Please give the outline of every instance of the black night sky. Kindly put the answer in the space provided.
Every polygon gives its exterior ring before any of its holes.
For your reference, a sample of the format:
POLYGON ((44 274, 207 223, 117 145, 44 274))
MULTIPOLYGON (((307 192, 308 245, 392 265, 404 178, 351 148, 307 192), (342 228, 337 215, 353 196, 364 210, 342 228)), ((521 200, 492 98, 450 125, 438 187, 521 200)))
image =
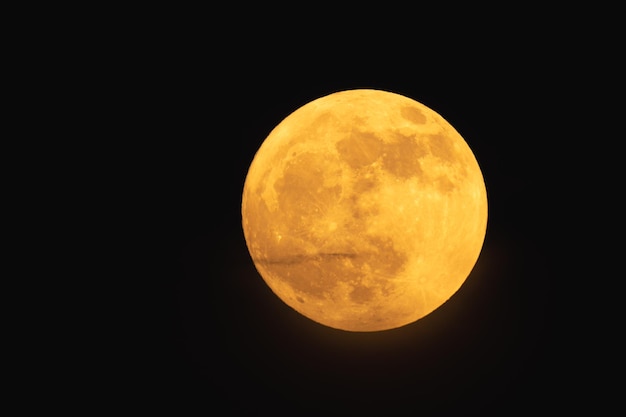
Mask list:
POLYGON ((523 43, 508 43, 505 51, 488 39, 457 40, 399 56, 396 49, 346 38, 326 44, 311 40, 294 50, 279 38, 225 43, 214 37, 177 36, 175 45, 164 41, 140 58, 143 64, 130 76, 133 80, 128 107, 137 109, 139 146, 133 147, 132 162, 138 161, 129 200, 143 202, 135 215, 142 228, 137 250, 146 256, 138 272, 144 289, 135 339, 141 339, 137 349, 129 347, 129 377, 152 406, 192 407, 203 412, 227 408, 225 414, 279 412, 289 415, 361 415, 510 415, 512 411, 532 411, 555 399, 554 387, 562 380, 561 338, 565 330, 559 326, 558 277, 553 273, 551 241, 557 215, 549 202, 555 198, 549 172, 554 149, 559 145, 548 120, 555 120, 546 103, 556 98, 526 77, 531 73, 546 80, 556 78, 523 43), (444 305, 422 320, 398 329, 374 333, 351 333, 324 327, 296 313, 273 294, 256 271, 245 246, 240 217, 241 192, 248 167, 262 141, 283 118, 307 102, 333 92, 353 88, 375 88, 399 93, 424 103, 447 119, 471 146, 485 177, 489 202, 489 220, 485 243, 479 261, 461 289, 444 305))

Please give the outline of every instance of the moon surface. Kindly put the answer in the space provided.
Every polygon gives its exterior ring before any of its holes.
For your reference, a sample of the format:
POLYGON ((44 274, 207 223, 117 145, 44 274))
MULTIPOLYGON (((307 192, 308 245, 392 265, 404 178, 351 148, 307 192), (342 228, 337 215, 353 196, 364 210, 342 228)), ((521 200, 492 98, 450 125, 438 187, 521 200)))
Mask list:
POLYGON ((306 317, 332 328, 360 332, 385 330, 404 326, 427 315, 447 301, 461 286, 475 265, 483 245, 487 224, 487 196, 483 176, 472 151, 458 132, 436 112, 417 101, 395 93, 369 89, 356 89, 337 92, 312 101, 296 110, 274 128, 258 150, 248 170, 242 194, 242 223, 245 240, 255 267, 272 291, 285 303, 306 317))

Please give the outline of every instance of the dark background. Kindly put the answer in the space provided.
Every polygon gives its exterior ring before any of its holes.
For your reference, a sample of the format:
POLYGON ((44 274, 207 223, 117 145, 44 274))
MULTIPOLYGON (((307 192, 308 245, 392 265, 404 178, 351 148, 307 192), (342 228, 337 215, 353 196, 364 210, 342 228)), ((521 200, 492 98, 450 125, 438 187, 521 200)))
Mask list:
POLYGON ((129 399, 140 395, 150 407, 192 407, 203 412, 222 409, 229 415, 278 411, 294 415, 358 414, 365 412, 382 415, 506 415, 516 410, 532 411, 547 404, 557 407, 566 391, 556 389, 576 377, 562 354, 570 331, 565 321, 554 249, 564 227, 556 203, 567 190, 553 185, 564 175, 554 157, 567 139, 557 133, 568 116, 555 113, 558 103, 568 101, 550 45, 538 49, 522 37, 511 36, 503 43, 489 36, 425 37, 411 32, 384 37, 351 32, 325 41, 310 36, 302 38, 296 24, 285 34, 257 39, 254 33, 235 41, 225 32, 176 25, 176 32, 130 49, 129 62, 139 62, 118 73, 129 87, 123 99, 136 140, 127 152, 134 171, 127 184, 129 209, 137 225, 131 245, 143 261, 135 272, 143 286, 137 300, 137 320, 129 336, 126 372, 119 377, 127 382, 129 399), (247 169, 263 140, 282 119, 307 102, 336 91, 355 88, 375 88, 399 93, 421 102, 440 113, 460 132, 475 154, 485 178, 489 203, 488 231, 480 258, 464 285, 447 303, 425 318, 399 329, 373 333, 351 333, 324 327, 296 313, 273 294, 256 271, 245 245, 241 224, 241 195, 247 169))

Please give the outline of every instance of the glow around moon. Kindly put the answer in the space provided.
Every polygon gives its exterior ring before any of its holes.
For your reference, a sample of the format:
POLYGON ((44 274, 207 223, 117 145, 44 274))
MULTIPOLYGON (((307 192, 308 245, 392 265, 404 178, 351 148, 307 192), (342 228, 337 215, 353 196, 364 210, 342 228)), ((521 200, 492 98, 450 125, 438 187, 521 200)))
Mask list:
POLYGON ((360 89, 334 93, 306 104, 284 119, 268 136, 256 154, 247 174, 242 197, 242 223, 247 246, 257 270, 276 295, 294 309, 312 320, 331 327, 351 331, 375 331, 396 328, 416 321, 439 307, 459 289, 475 265, 483 245, 487 222, 487 199, 484 181, 478 164, 470 148, 457 131, 437 113, 420 103, 398 94, 378 90, 360 89))

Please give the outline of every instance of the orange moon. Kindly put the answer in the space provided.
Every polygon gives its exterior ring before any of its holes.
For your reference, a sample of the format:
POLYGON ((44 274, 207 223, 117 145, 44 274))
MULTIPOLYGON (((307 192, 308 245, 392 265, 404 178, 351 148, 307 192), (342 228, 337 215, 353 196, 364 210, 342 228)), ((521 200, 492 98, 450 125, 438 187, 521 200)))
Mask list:
POLYGON ((245 240, 254 265, 271 290, 285 303, 306 317, 329 327, 356 332, 380 331, 404 326, 426 316, 447 301, 462 285, 475 265, 483 245, 487 224, 487 196, 484 180, 475 156, 461 135, 439 114, 417 101, 395 93, 370 89, 356 89, 337 92, 312 101, 293 112, 274 128, 258 150, 248 170, 242 194, 242 223, 245 240))

